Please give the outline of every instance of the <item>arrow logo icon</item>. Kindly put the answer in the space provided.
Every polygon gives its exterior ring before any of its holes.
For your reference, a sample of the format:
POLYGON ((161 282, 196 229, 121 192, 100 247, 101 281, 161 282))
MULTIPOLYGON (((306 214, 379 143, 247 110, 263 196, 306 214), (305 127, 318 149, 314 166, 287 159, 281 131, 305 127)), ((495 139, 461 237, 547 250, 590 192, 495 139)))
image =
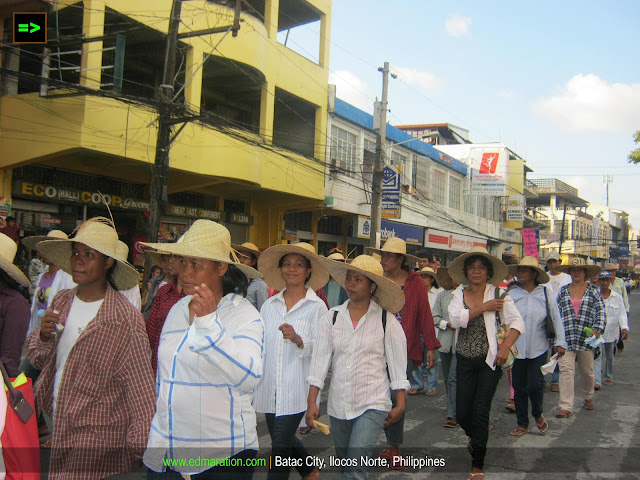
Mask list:
POLYGON ((42 28, 40 26, 31 22, 27 24, 18 24, 18 31, 21 32, 33 33, 38 31, 42 28), (31 29, 28 28, 31 27, 31 29))

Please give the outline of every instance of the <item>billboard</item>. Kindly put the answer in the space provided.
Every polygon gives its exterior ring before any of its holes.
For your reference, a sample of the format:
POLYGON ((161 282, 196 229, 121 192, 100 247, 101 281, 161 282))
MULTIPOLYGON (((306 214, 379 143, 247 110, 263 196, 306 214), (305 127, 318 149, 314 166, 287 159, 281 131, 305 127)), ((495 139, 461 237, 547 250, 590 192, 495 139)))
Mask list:
POLYGON ((509 149, 503 146, 497 146, 495 147, 471 147, 469 160, 472 172, 471 189, 471 194, 475 195, 496 196, 506 196, 506 188, 508 176, 509 149))

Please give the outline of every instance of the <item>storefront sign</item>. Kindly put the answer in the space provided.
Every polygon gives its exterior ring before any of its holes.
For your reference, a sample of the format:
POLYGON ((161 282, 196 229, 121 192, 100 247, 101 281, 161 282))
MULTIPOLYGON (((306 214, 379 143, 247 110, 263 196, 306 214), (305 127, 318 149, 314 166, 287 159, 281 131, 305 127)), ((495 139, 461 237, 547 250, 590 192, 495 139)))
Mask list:
POLYGON ((291 229, 287 229, 283 231, 282 239, 287 241, 291 241, 292 242, 297 240, 297 230, 291 229))
POLYGON ((216 221, 220 221, 223 217, 223 213, 216 211, 201 209, 196 207, 192 207, 176 205, 169 205, 167 209, 167 215, 193 218, 206 219, 216 221))
POLYGON ((104 205, 103 199, 110 207, 131 210, 136 210, 145 211, 149 210, 149 202, 144 200, 125 197, 113 194, 102 194, 99 192, 84 191, 76 189, 52 186, 22 181, 14 182, 13 194, 17 196, 53 201, 67 202, 88 205, 104 205))
POLYGON ((144 265, 144 258, 146 247, 141 243, 146 241, 146 237, 142 236, 132 237, 133 244, 132 261, 134 265, 140 266, 144 265))
MULTIPOLYGON (((423 237, 423 227, 416 226, 402 223, 389 221, 381 219, 381 239, 385 240, 389 238, 395 237, 403 239, 406 243, 416 245, 422 245, 423 237)), ((357 216, 357 232, 358 238, 370 238, 370 233, 371 221, 369 217, 361 216, 357 216)))
POLYGON ((520 195, 513 195, 508 197, 508 202, 506 214, 506 221, 524 222, 524 205, 525 201, 524 196, 520 195))
POLYGON ((523 242, 525 249, 525 256, 532 256, 539 259, 539 251, 537 237, 535 229, 527 228, 522 229, 523 242))
POLYGON ((61 219, 57 218, 47 217, 43 217, 42 219, 41 217, 41 222, 45 224, 61 224, 61 219))
POLYGON ((472 248, 478 246, 487 248, 487 240, 433 229, 427 229, 425 236, 424 246, 430 248, 453 251, 466 252, 472 248))
POLYGON ((229 216, 229 222, 234 223, 246 225, 250 225, 254 222, 252 222, 252 218, 250 215, 243 213, 230 213, 229 216))
POLYGON ((470 154, 470 158, 472 170, 471 194, 475 195, 496 196, 506 196, 507 173, 507 169, 509 157, 509 150, 505 147, 471 147, 470 154))
POLYGON ((382 203, 381 218, 400 218, 401 216, 400 196, 401 182, 400 173, 394 167, 385 166, 383 180, 382 203))

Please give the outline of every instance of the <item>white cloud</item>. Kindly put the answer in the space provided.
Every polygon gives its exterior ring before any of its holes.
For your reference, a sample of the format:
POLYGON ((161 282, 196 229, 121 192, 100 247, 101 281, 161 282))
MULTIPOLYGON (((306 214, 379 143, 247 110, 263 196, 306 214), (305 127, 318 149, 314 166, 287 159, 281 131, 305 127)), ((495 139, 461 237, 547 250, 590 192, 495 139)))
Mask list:
POLYGON ((421 72, 414 68, 400 67, 395 67, 394 71, 398 76, 399 79, 408 84, 415 85, 427 90, 431 90, 439 88, 442 82, 433 74, 428 72, 421 72))
POLYGON ((373 104, 375 97, 369 90, 368 85, 353 73, 345 70, 330 73, 329 82, 336 85, 336 96, 340 99, 366 112, 373 112, 373 104))
POLYGON ((630 84, 614 83, 610 84, 593 74, 578 74, 573 77, 553 96, 541 99, 533 105, 534 110, 538 115, 549 118, 552 122, 569 131, 578 132, 613 132, 626 133, 635 131, 640 123, 640 83, 630 84))
POLYGON ((500 90, 502 91, 498 92, 498 96, 504 99, 509 100, 513 100, 516 98, 516 94, 514 91, 510 90, 500 90))
POLYGON ((457 37, 464 36, 469 34, 469 26, 471 25, 472 21, 470 17, 464 17, 460 15, 452 15, 446 22, 445 27, 447 31, 450 36, 457 37))

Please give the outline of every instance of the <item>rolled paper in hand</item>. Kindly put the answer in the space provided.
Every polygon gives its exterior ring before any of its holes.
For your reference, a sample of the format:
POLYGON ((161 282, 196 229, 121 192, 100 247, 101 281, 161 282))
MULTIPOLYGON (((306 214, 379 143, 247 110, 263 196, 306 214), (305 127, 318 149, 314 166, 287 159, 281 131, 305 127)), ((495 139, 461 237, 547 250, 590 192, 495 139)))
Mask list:
POLYGON ((330 430, 329 426, 320 422, 314 419, 313 424, 315 428, 316 428, 326 435, 330 435, 330 430))

